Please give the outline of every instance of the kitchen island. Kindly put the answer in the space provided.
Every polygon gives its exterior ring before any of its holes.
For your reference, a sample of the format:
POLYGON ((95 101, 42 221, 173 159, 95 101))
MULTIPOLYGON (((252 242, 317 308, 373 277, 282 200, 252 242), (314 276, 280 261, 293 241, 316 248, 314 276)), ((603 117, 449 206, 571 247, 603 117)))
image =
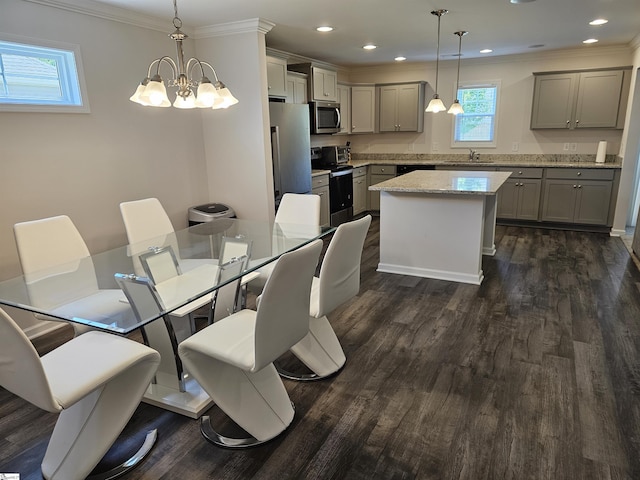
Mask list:
POLYGON ((369 187, 371 191, 380 191, 380 259, 377 271, 439 279, 480 285, 484 277, 482 269, 482 255, 495 255, 496 196, 500 187, 510 177, 510 172, 482 171, 427 171, 412 172, 369 187))

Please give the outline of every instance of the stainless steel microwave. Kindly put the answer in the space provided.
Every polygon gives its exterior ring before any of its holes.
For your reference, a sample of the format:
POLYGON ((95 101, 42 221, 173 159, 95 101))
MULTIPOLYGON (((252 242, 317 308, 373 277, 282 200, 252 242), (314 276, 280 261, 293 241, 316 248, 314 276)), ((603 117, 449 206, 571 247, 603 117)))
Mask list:
POLYGON ((340 104, 333 102, 310 102, 310 116, 311 134, 330 134, 339 132, 341 127, 340 104))

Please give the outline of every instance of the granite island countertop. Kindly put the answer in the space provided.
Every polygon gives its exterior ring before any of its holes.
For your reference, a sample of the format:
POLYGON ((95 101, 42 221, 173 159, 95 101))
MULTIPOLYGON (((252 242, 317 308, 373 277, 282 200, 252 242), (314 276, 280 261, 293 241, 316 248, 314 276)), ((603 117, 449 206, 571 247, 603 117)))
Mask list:
POLYGON ((499 188, 510 176, 512 172, 480 171, 467 171, 461 170, 457 171, 437 170, 419 170, 370 186, 368 190, 377 191, 412 193, 482 195, 495 195, 499 188))
POLYGON ((500 154, 481 154, 479 160, 470 161, 466 155, 454 154, 353 154, 351 165, 355 167, 373 165, 426 165, 459 167, 463 166, 495 168, 500 167, 533 167, 546 168, 550 167, 612 169, 621 169, 622 165, 621 159, 615 155, 607 155, 605 163, 595 163, 595 155, 537 154, 524 154, 520 155, 500 154))

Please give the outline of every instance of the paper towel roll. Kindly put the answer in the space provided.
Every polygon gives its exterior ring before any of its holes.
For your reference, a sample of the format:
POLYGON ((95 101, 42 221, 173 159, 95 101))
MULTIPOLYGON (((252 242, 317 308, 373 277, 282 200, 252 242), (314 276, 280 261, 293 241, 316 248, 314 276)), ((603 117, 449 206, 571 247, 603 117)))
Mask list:
POLYGON ((598 145, 596 156, 596 163, 604 163, 606 155, 607 141, 600 141, 598 145))

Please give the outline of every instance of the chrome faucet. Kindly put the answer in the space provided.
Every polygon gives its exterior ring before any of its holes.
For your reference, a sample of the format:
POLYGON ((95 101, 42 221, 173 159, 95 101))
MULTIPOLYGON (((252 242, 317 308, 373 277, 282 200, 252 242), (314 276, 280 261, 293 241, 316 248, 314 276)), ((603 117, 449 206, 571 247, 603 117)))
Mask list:
POLYGON ((473 149, 469 149, 469 161, 473 162, 474 161, 478 161, 479 159, 479 155, 481 155, 474 150, 473 149))

